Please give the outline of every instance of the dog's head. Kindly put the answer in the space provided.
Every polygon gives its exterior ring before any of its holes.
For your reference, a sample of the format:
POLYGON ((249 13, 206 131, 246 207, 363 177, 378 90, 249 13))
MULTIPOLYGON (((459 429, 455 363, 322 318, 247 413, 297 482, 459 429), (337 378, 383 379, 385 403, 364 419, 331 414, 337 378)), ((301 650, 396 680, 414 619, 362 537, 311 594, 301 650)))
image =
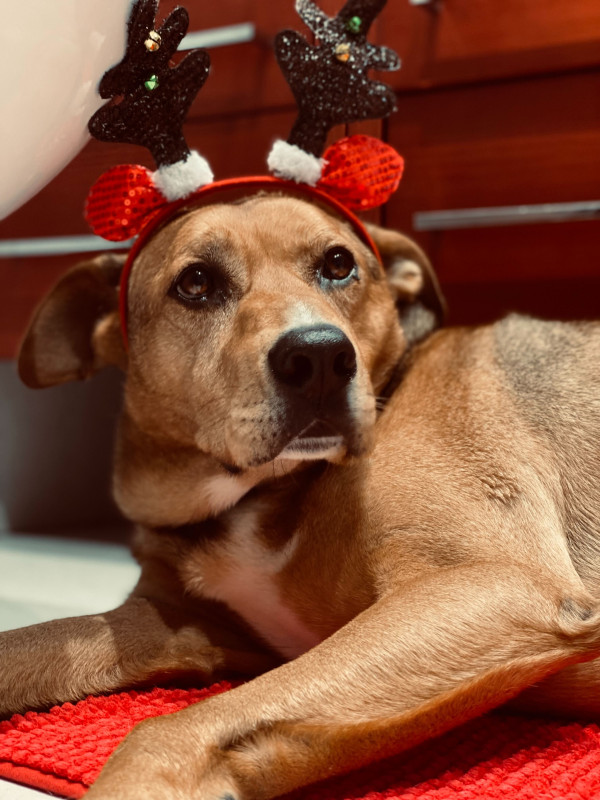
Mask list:
POLYGON ((129 279, 128 312, 129 353, 125 353, 120 335, 117 298, 121 259, 106 255, 74 269, 62 279, 36 313, 22 347, 19 366, 22 379, 30 386, 46 386, 90 375, 105 364, 116 363, 127 368, 125 411, 132 425, 152 438, 203 452, 234 473, 281 460, 340 459, 367 451, 372 437, 377 395, 386 385, 408 344, 433 330, 443 314, 443 302, 428 261, 416 245, 399 234, 372 227, 371 232, 380 249, 386 269, 347 223, 309 202, 292 197, 265 195, 235 203, 197 208, 160 229, 138 255, 129 279))

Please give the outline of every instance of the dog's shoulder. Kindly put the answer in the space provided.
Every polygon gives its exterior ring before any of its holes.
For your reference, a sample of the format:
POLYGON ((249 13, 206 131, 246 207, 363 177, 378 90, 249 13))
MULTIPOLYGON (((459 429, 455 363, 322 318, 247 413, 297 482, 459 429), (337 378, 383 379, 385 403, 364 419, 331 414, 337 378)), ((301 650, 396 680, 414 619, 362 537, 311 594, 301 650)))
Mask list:
POLYGON ((533 422, 554 428, 563 417, 567 418, 582 409, 589 414, 599 413, 600 383, 600 322, 576 322, 572 323, 548 321, 513 314, 494 324, 476 327, 457 327, 443 328, 412 349, 405 360, 399 395, 391 406, 405 407, 408 398, 413 406, 422 407, 423 392, 430 399, 426 407, 434 414, 438 413, 440 404, 456 409, 475 406, 489 409, 499 402, 505 408, 507 400, 533 422), (547 422, 554 411, 559 416, 547 422))
POLYGON ((541 320, 513 314, 493 326, 494 348, 494 357, 506 377, 508 384, 517 397, 525 399, 529 403, 543 402, 545 415, 553 409, 587 405, 597 397, 600 386, 600 374, 598 367, 600 356, 600 323, 580 321, 571 323, 541 320))

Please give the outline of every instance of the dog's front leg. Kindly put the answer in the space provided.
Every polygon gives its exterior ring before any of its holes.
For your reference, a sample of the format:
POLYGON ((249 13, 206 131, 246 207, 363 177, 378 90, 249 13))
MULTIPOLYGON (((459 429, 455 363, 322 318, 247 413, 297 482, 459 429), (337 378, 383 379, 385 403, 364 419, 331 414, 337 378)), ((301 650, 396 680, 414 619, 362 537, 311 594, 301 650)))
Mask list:
POLYGON ((88 695, 113 691, 184 674, 193 676, 195 683, 210 682, 227 674, 252 676, 272 667, 276 660, 256 646, 242 629, 238 630, 226 611, 213 603, 196 603, 192 610, 141 596, 132 596, 121 607, 103 614, 63 619, 6 632, 0 634, 0 718, 29 709, 42 708, 66 701, 78 700, 88 695))
POLYGON ((144 722, 129 735, 108 762, 89 794, 90 800, 176 800, 263 800, 412 746, 510 698, 526 686, 566 664, 592 657, 600 648, 600 610, 582 590, 557 589, 557 579, 536 580, 519 566, 480 565, 437 571, 388 595, 310 652, 238 688, 170 716, 144 722))

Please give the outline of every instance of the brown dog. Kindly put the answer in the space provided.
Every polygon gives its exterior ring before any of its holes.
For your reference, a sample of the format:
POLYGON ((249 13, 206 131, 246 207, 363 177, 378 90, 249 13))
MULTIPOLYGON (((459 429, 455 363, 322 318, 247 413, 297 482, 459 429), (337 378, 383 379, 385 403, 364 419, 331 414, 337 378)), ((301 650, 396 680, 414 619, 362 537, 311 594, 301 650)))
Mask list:
POLYGON ((436 281, 421 250, 400 234, 373 229, 388 275, 346 222, 304 200, 270 195, 195 210, 163 227, 140 253, 131 276, 129 294, 129 354, 124 353, 116 308, 120 260, 104 256, 65 275, 35 316, 20 355, 20 373, 28 385, 45 386, 88 376, 108 363, 128 364, 124 408, 117 441, 115 496, 124 513, 138 524, 134 550, 142 565, 141 581, 122 607, 103 615, 58 621, 0 635, 0 711, 4 714, 182 676, 206 683, 225 676, 254 677, 238 688, 173 715, 141 723, 113 755, 88 796, 98 799, 261 800, 401 750, 519 695, 521 705, 561 712, 600 713, 600 672, 592 660, 600 654, 600 394, 598 325, 546 323, 514 316, 489 328, 434 331, 444 310, 436 281))

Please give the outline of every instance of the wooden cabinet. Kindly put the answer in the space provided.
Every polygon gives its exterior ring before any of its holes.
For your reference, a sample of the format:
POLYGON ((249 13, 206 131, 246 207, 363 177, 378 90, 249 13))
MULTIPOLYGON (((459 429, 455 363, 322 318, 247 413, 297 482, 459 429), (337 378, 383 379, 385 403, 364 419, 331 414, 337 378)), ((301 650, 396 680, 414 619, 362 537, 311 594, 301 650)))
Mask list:
POLYGON ((399 112, 390 122, 390 139, 406 158, 404 183, 390 204, 387 217, 390 223, 413 233, 431 255, 449 298, 452 322, 480 323, 512 310, 562 318, 599 316, 600 260, 597 251, 600 222, 595 221, 416 232, 411 230, 414 212, 600 200, 600 3, 592 0, 443 0, 435 8, 420 6, 418 10, 427 20, 425 55, 413 89, 396 84, 399 91, 399 112))
MULTIPOLYGON (((435 6, 414 6, 407 0, 390 0, 373 29, 373 40, 392 46, 403 58, 403 70, 380 75, 398 91, 398 112, 388 123, 389 140, 406 157, 406 176, 386 212, 387 222, 417 237, 430 253, 448 294, 454 322, 480 322, 513 308, 558 317, 597 315, 600 275, 598 248, 600 221, 421 233, 412 230, 414 212, 480 207, 600 200, 600 0, 442 0, 435 6)), ((252 43, 211 49, 212 74, 192 108, 186 130, 190 144, 208 156, 217 177, 265 171, 265 158, 275 137, 286 137, 295 115, 290 91, 276 64, 270 47, 274 34, 283 27, 303 28, 293 9, 293 0, 246 0, 186 0, 193 30, 254 21, 258 38, 252 43)), ((148 154, 140 148, 93 142, 42 192, 0 225, 1 238, 52 236, 87 232, 81 208, 91 183, 112 164, 132 162, 150 165, 148 154)), ((78 258, 0 259, 0 356, 11 357, 30 311, 55 277, 78 258)), ((326 11, 334 13, 344 0, 317 0, 326 11)), ((177 1, 165 0, 160 5, 166 15, 177 1)), ((365 126, 374 133, 378 124, 365 126)))
POLYGON ((405 227, 410 225, 415 211, 580 201, 600 199, 600 73, 586 72, 475 85, 399 95, 399 110, 389 123, 390 139, 406 158, 406 170, 400 189, 390 202, 390 212, 394 220, 405 227))

